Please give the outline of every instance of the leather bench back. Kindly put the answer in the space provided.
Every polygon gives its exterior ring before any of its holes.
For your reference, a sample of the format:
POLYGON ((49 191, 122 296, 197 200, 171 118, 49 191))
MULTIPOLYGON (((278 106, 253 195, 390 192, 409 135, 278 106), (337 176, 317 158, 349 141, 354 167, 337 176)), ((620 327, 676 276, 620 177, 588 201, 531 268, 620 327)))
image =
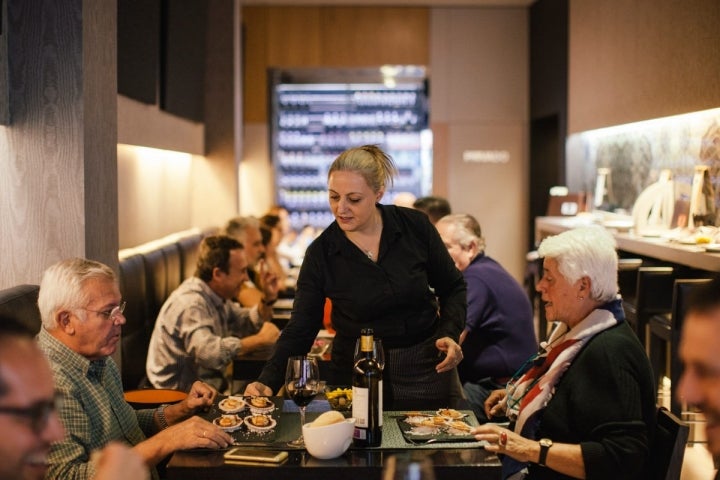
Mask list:
POLYGON ((6 289, 0 290, 0 316, 11 320, 19 324, 28 329, 33 334, 39 332, 41 325, 41 318, 37 303, 39 289, 38 285, 25 284, 12 287, 6 289))
POLYGON ((147 358, 149 343, 157 317, 164 303, 172 292, 187 278, 191 277, 194 273, 198 255, 198 248, 203 236, 212 233, 217 229, 209 229, 172 236, 145 244, 133 249, 121 252, 119 265, 119 276, 121 294, 127 303, 125 314, 126 322, 122 334, 122 361, 121 370, 124 390, 148 387, 145 367, 147 358))

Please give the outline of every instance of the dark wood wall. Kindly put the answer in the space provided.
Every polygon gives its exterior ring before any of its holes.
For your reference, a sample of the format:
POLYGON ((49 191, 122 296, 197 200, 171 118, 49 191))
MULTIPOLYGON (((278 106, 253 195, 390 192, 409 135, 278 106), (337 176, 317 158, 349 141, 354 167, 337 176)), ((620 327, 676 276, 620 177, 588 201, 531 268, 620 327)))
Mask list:
POLYGON ((567 128, 568 40, 568 0, 539 0, 530 7, 529 37, 530 41, 530 172, 529 180, 530 206, 528 248, 534 248, 534 218, 546 214, 550 187, 565 184, 565 140, 567 128))
POLYGON ((332 7, 324 6, 302 7, 279 7, 245 6, 242 12, 244 39, 243 64, 243 110, 245 122, 265 123, 267 119, 267 68, 272 67, 354 67, 377 66, 384 64, 429 64, 429 12, 428 8, 390 7, 332 7))

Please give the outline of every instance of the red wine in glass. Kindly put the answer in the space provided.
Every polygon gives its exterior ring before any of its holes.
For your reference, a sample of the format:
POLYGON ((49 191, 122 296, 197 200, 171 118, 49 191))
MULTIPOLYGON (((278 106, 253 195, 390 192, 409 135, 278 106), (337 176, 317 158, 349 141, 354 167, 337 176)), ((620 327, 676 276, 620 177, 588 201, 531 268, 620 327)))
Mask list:
POLYGON ((319 392, 321 384, 319 377, 319 368, 316 358, 307 356, 293 356, 288 359, 285 382, 285 388, 289 396, 299 408, 301 432, 299 438, 287 443, 291 446, 301 447, 305 445, 302 435, 302 427, 305 423, 305 412, 307 406, 319 392))

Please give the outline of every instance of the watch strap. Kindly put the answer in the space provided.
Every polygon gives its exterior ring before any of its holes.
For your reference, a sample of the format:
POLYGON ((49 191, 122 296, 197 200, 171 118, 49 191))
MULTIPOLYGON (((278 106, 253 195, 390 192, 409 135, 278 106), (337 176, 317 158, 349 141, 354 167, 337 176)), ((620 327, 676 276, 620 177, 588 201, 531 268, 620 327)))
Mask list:
POLYGON ((552 441, 544 438, 540 440, 540 452, 539 456, 538 465, 545 467, 546 463, 547 455, 549 450, 552 445, 552 441))

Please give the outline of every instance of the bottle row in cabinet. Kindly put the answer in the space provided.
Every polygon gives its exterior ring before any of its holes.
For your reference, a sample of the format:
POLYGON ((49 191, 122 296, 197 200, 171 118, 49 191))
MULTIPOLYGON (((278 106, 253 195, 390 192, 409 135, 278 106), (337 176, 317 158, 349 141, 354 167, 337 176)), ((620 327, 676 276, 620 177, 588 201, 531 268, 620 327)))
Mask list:
POLYGON ((324 105, 331 106, 343 105, 347 107, 395 108, 411 108, 416 107, 420 99, 417 91, 366 91, 362 90, 350 91, 334 91, 330 89, 318 92, 304 91, 299 91, 297 85, 294 91, 278 91, 277 100, 281 109, 305 109, 309 107, 317 108, 324 105))
MULTIPOLYGON (((287 172, 277 176, 276 181, 276 186, 280 194, 279 200, 287 199, 299 205, 304 205, 313 206, 314 203, 303 200, 321 194, 326 201, 327 193, 327 170, 322 168, 322 171, 301 173, 297 171, 287 172)), ((400 173, 393 183, 394 189, 414 191, 417 184, 421 181, 422 171, 419 169, 399 169, 400 173)))
POLYGON ((376 130, 314 132, 299 130, 280 130, 277 134, 277 148, 289 150, 294 149, 331 149, 335 151, 341 151, 349 147, 371 144, 378 144, 387 145, 389 149, 402 149, 419 150, 421 145, 420 141, 421 135, 420 131, 404 132, 392 132, 376 130))
POLYGON ((298 128, 302 129, 315 128, 337 128, 356 129, 379 128, 396 128, 417 127, 421 118, 415 111, 407 110, 376 110, 364 112, 324 112, 314 113, 280 112, 278 120, 278 128, 298 128))
POLYGON ((326 208, 322 210, 295 210, 290 212, 289 217, 291 227, 298 232, 308 225, 319 229, 325 229, 334 219, 332 213, 326 208))
MULTIPOLYGON (((277 166, 287 171, 287 173, 292 173, 290 169, 297 169, 300 174, 303 169, 321 170, 325 173, 339 153, 306 151, 300 150, 280 150, 276 152, 276 158, 277 166)), ((387 149, 387 153, 391 155, 395 164, 399 169, 408 168, 416 168, 420 152, 412 151, 387 149)))

